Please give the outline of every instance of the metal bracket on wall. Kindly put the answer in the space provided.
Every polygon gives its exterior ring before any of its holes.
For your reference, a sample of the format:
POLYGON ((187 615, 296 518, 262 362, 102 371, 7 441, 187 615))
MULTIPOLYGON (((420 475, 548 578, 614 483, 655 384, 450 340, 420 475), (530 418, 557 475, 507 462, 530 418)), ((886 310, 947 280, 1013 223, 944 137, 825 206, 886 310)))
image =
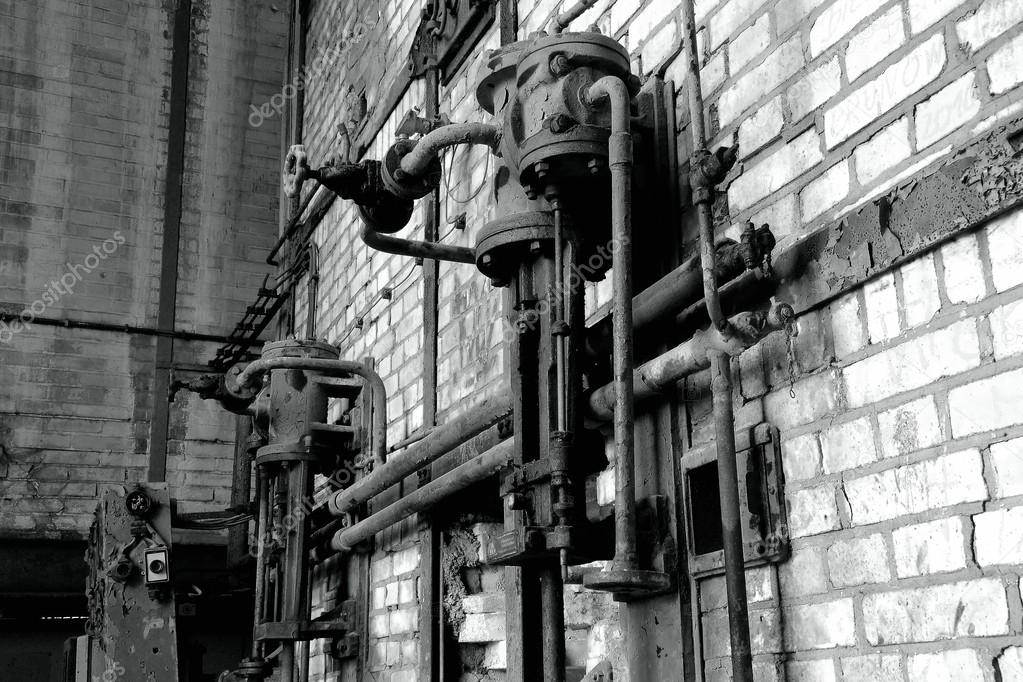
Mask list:
MULTIPOLYGON (((767 422, 736 433, 736 444, 744 554, 747 567, 786 561, 789 555, 790 547, 787 531, 787 515, 785 505, 779 430, 767 422)), ((683 489, 687 527, 690 572, 695 577, 717 574, 724 571, 724 559, 722 550, 715 447, 712 443, 686 454, 682 459, 683 489)))
POLYGON ((497 0, 429 0, 423 11, 423 17, 415 36, 409 58, 408 68, 411 78, 421 77, 434 64, 440 69, 443 84, 447 84, 476 48, 480 40, 495 20, 497 9, 497 0))

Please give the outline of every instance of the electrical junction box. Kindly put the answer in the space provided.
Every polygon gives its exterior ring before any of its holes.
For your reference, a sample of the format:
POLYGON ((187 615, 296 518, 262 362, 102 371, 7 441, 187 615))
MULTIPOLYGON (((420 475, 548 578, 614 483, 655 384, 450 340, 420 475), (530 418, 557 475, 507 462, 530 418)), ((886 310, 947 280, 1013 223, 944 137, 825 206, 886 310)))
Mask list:
POLYGON ((165 584, 170 582, 169 566, 169 553, 167 548, 163 546, 150 548, 145 550, 144 557, 145 576, 147 585, 158 585, 165 584))

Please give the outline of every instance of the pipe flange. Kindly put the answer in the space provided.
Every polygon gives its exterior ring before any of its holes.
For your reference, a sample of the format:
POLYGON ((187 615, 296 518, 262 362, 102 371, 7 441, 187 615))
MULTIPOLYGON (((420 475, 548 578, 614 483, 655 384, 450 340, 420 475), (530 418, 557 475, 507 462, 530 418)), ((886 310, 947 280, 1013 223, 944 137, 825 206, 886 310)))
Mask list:
POLYGON ((271 668, 267 661, 261 658, 247 658, 242 660, 238 667, 233 671, 235 675, 240 677, 249 682, 253 682, 265 680, 271 675, 271 668))
POLYGON ((248 404, 255 399, 260 389, 260 384, 246 385, 242 385, 238 383, 238 379, 247 363, 238 363, 229 367, 226 371, 223 377, 222 384, 224 392, 232 399, 243 406, 248 404))
POLYGON ((481 273, 499 282, 508 282, 520 263, 528 257, 529 252, 547 248, 554 238, 554 222, 553 213, 549 211, 533 211, 508 215, 487 223, 480 232, 476 247, 476 264, 481 273))
POLYGON ((314 462, 323 462, 330 453, 328 448, 315 444, 307 446, 302 444, 287 443, 283 444, 274 444, 263 446, 256 451, 255 464, 261 466, 277 462, 295 462, 299 461, 314 462))
POLYGON ((406 138, 397 140, 387 151, 381 165, 381 178, 386 189, 397 197, 404 199, 416 200, 425 197, 437 188, 440 183, 442 169, 439 157, 430 161, 427 171, 420 176, 411 176, 401 168, 401 160, 415 148, 417 143, 406 138))
POLYGON ((584 585, 588 589, 613 593, 616 601, 629 602, 668 592, 672 589, 672 581, 669 574, 657 571, 633 569, 612 569, 586 574, 584 578, 584 585))
POLYGON ((520 183, 525 187, 543 188, 549 185, 584 179, 592 183, 595 175, 607 176, 608 143, 611 129, 603 127, 579 124, 565 129, 547 126, 521 144, 520 183))
POLYGON ((339 359, 340 351, 336 346, 324 341, 313 339, 287 339, 269 342, 263 345, 261 356, 264 359, 287 357, 298 357, 314 359, 339 359))

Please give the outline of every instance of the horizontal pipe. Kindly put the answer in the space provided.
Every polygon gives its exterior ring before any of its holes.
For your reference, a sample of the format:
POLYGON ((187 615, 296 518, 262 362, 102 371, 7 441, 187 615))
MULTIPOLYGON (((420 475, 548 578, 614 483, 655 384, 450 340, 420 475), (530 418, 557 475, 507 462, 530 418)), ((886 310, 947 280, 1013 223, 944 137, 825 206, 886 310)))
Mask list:
POLYGON ((511 413, 512 405, 508 395, 485 399, 459 416, 434 429, 429 435, 366 476, 356 481, 352 485, 328 498, 328 506, 332 514, 341 515, 366 502, 436 460, 463 443, 484 431, 511 413))
POLYGON ((470 248, 446 245, 434 242, 419 241, 402 239, 383 234, 374 229, 369 223, 364 222, 361 231, 361 237, 364 243, 371 248, 380 251, 397 255, 469 264, 476 264, 475 251, 470 248))
MULTIPOLYGON (((690 339, 659 356, 639 366, 636 370, 633 382, 634 399, 637 403, 660 393, 669 388, 680 379, 709 367, 713 353, 722 352, 730 356, 738 355, 773 332, 783 329, 793 316, 791 306, 776 302, 768 312, 746 312, 738 314, 729 320, 737 334, 727 338, 717 333, 715 329, 699 330, 690 339)), ((588 404, 589 418, 606 422, 614 417, 615 390, 612 382, 597 389, 591 394, 588 404)))
POLYGON ((386 388, 379 374, 362 363, 353 361, 294 357, 271 357, 257 360, 247 365, 234 381, 240 386, 248 386, 254 384, 258 377, 273 369, 294 369, 316 371, 328 374, 340 373, 356 375, 362 378, 370 388, 373 408, 373 457, 376 465, 384 465, 387 457, 386 430, 387 425, 386 388))
MULTIPOLYGON (((188 341, 198 341, 236 344, 244 346, 262 346, 266 340, 257 339, 235 338, 225 335, 219 335, 168 329, 164 330, 148 327, 60 318, 33 316, 26 322, 22 317, 25 313, 0 312, 0 322, 5 323, 18 322, 26 328, 35 325, 108 332, 157 337, 168 337, 188 341)), ((21 329, 13 328, 8 330, 16 334, 21 329)))
POLYGON ((513 460, 515 449, 515 439, 511 438, 404 497, 366 519, 336 533, 330 545, 336 551, 348 551, 367 539, 414 514, 427 511, 456 494, 496 474, 513 460))
POLYGON ((430 164, 438 155, 442 149, 460 144, 483 144, 495 151, 499 148, 501 137, 501 128, 494 125, 474 122, 456 123, 440 127, 423 136, 411 151, 401 159, 400 166, 404 172, 414 177, 419 177, 428 170, 430 164))

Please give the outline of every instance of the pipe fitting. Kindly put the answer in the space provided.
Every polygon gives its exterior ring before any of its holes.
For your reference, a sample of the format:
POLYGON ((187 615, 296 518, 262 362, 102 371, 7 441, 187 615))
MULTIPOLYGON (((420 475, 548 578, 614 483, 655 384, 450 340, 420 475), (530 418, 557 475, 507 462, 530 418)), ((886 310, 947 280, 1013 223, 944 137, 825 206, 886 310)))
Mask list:
POLYGON ((303 184, 309 176, 310 169, 308 163, 308 156, 303 145, 297 144, 291 146, 286 154, 283 175, 283 184, 285 195, 290 198, 295 198, 299 196, 303 184))

